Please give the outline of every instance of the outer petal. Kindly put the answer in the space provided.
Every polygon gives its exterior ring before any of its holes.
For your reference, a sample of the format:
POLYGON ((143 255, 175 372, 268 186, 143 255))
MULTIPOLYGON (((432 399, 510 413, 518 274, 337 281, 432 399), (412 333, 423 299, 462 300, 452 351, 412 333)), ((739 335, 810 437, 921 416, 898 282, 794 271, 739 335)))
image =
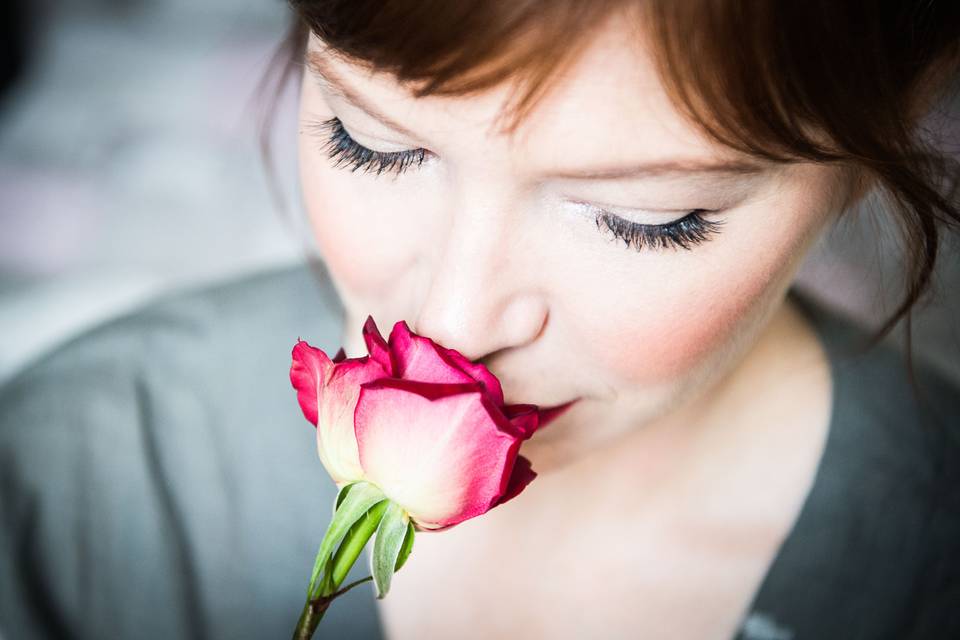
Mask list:
POLYGON ((389 336, 389 347, 395 363, 394 377, 423 382, 453 384, 474 382, 473 378, 458 367, 446 357, 445 350, 428 338, 412 333, 404 320, 396 322, 389 336))
POLYGON ((505 492, 498 500, 495 506, 502 504, 519 494, 538 474, 532 470, 530 460, 520 454, 516 458, 505 492))
POLYGON ((318 456, 337 485, 363 479, 354 427, 354 414, 362 383, 384 378, 385 373, 379 363, 367 356, 359 358, 348 359, 336 364, 326 384, 321 390, 319 405, 317 436, 318 456))
POLYGON ((439 347, 441 351, 452 364, 460 369, 482 384, 498 406, 504 404, 504 399, 501 385, 498 379, 491 373, 487 367, 482 364, 473 362, 469 360, 456 350, 439 347))
POLYGON ((297 391, 298 401, 305 416, 317 429, 318 455, 328 472, 337 484, 362 479, 353 424, 353 414, 359 393, 361 383, 385 377, 386 373, 380 364, 366 356, 354 359, 345 359, 342 348, 338 353, 336 362, 329 359, 325 352, 299 339, 292 352, 293 361, 290 372, 291 383, 297 391))
POLYGON ((394 325, 389 338, 389 345, 396 364, 395 377, 430 382, 466 382, 472 380, 480 382, 498 406, 503 404, 504 400, 500 381, 481 363, 473 363, 456 350, 446 348, 425 337, 412 333, 405 321, 399 321, 394 325))
POLYGON ((420 383, 408 380, 382 379, 363 385, 356 409, 355 420, 361 465, 366 479, 378 485, 388 497, 404 507, 421 529, 445 528, 487 512, 506 493, 521 440, 511 425, 477 382, 453 385, 420 383))
POLYGON ((299 339, 292 352, 292 363, 290 371, 290 380, 292 385, 297 391, 298 402, 307 420, 316 426, 318 418, 318 403, 321 389, 332 371, 334 365, 324 351, 311 346, 305 341, 299 339))
POLYGON ((532 436, 539 426, 540 414, 537 406, 532 404, 514 404, 501 407, 504 414, 520 435, 521 438, 525 440, 532 436))
POLYGON ((400 377, 399 375, 394 376, 395 366, 390 351, 389 346, 380 333, 372 316, 368 315, 362 330, 363 335, 370 357, 380 363, 383 368, 387 372, 387 377, 400 377))

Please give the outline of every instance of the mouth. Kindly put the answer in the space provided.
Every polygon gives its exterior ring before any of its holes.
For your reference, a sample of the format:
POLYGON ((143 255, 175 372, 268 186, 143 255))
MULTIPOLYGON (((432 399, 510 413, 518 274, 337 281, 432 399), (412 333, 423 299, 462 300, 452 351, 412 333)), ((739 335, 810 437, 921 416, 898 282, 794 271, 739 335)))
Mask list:
POLYGON ((539 412, 540 416, 538 429, 545 426, 566 412, 573 404, 577 402, 581 398, 575 398, 575 399, 562 404, 549 407, 540 407, 539 412))

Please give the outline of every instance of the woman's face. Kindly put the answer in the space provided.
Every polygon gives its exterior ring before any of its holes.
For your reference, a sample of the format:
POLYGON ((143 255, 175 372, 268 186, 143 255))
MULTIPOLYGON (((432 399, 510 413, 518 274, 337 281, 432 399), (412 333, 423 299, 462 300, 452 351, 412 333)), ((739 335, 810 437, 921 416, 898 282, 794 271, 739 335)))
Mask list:
POLYGON ((842 186, 835 168, 808 164, 767 166, 710 143, 670 104, 652 64, 631 33, 612 26, 581 56, 511 139, 494 128, 494 121, 510 92, 505 86, 472 97, 414 97, 388 75, 372 74, 323 53, 323 43, 311 36, 302 88, 299 141, 302 193, 317 244, 347 311, 344 344, 349 357, 364 355, 361 326, 369 313, 385 333, 401 318, 414 330, 487 365, 503 384, 506 400, 550 406, 581 400, 533 439, 605 440, 651 421, 724 376, 747 352, 780 304, 804 253, 840 207, 842 186), (604 209, 614 229, 672 223, 699 209, 705 227, 692 218, 674 234, 689 248, 678 247, 665 236, 626 241, 595 215, 604 209), (368 149, 386 154, 425 149, 422 165, 407 152, 401 174, 377 164, 351 172, 348 158, 363 159, 346 147, 350 139, 368 149), (336 144, 348 154, 338 160, 328 157, 330 127, 320 124, 335 117, 344 129, 336 144))

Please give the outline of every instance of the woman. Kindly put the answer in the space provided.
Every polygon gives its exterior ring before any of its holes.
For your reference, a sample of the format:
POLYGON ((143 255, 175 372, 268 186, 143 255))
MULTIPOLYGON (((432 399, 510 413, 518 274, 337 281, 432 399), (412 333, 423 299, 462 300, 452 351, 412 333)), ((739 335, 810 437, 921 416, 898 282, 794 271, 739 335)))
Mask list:
POLYGON ((922 363, 908 370, 892 350, 865 346, 863 330, 790 289, 797 267, 820 235, 873 189, 889 195, 908 242, 905 300, 874 338, 908 313, 927 287, 941 232, 960 223, 960 212, 942 183, 957 171, 919 139, 916 125, 940 100, 957 67, 960 18, 946 3, 879 6, 637 2, 294 2, 297 22, 285 48, 300 77, 300 161, 303 202, 323 261, 319 291, 300 268, 176 296, 87 334, 25 373, 3 391, 2 623, 14 636, 275 637, 291 630, 332 496, 285 381, 282 361, 298 334, 327 350, 362 356, 361 324, 370 313, 382 328, 406 318, 411 329, 484 364, 504 383, 505 401, 572 406, 523 446, 539 477, 515 500, 440 534, 418 536, 415 552, 382 602, 358 588, 335 602, 319 631, 334 637, 443 638, 503 637, 730 638, 943 638, 960 632, 955 603, 960 593, 959 392, 922 363))

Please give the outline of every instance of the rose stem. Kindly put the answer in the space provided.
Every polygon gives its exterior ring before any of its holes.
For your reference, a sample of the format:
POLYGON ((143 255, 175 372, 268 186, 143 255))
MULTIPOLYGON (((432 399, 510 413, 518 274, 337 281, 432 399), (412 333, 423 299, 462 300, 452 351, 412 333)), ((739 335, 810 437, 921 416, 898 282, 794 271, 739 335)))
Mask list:
POLYGON ((356 585, 372 578, 371 576, 355 582, 342 590, 337 590, 364 547, 377 528, 388 504, 388 500, 383 500, 371 508, 349 531, 345 537, 345 541, 335 553, 330 576, 325 576, 321 581, 320 593, 315 599, 309 594, 293 636, 293 640, 309 640, 313 635, 326 610, 334 599, 356 585))

